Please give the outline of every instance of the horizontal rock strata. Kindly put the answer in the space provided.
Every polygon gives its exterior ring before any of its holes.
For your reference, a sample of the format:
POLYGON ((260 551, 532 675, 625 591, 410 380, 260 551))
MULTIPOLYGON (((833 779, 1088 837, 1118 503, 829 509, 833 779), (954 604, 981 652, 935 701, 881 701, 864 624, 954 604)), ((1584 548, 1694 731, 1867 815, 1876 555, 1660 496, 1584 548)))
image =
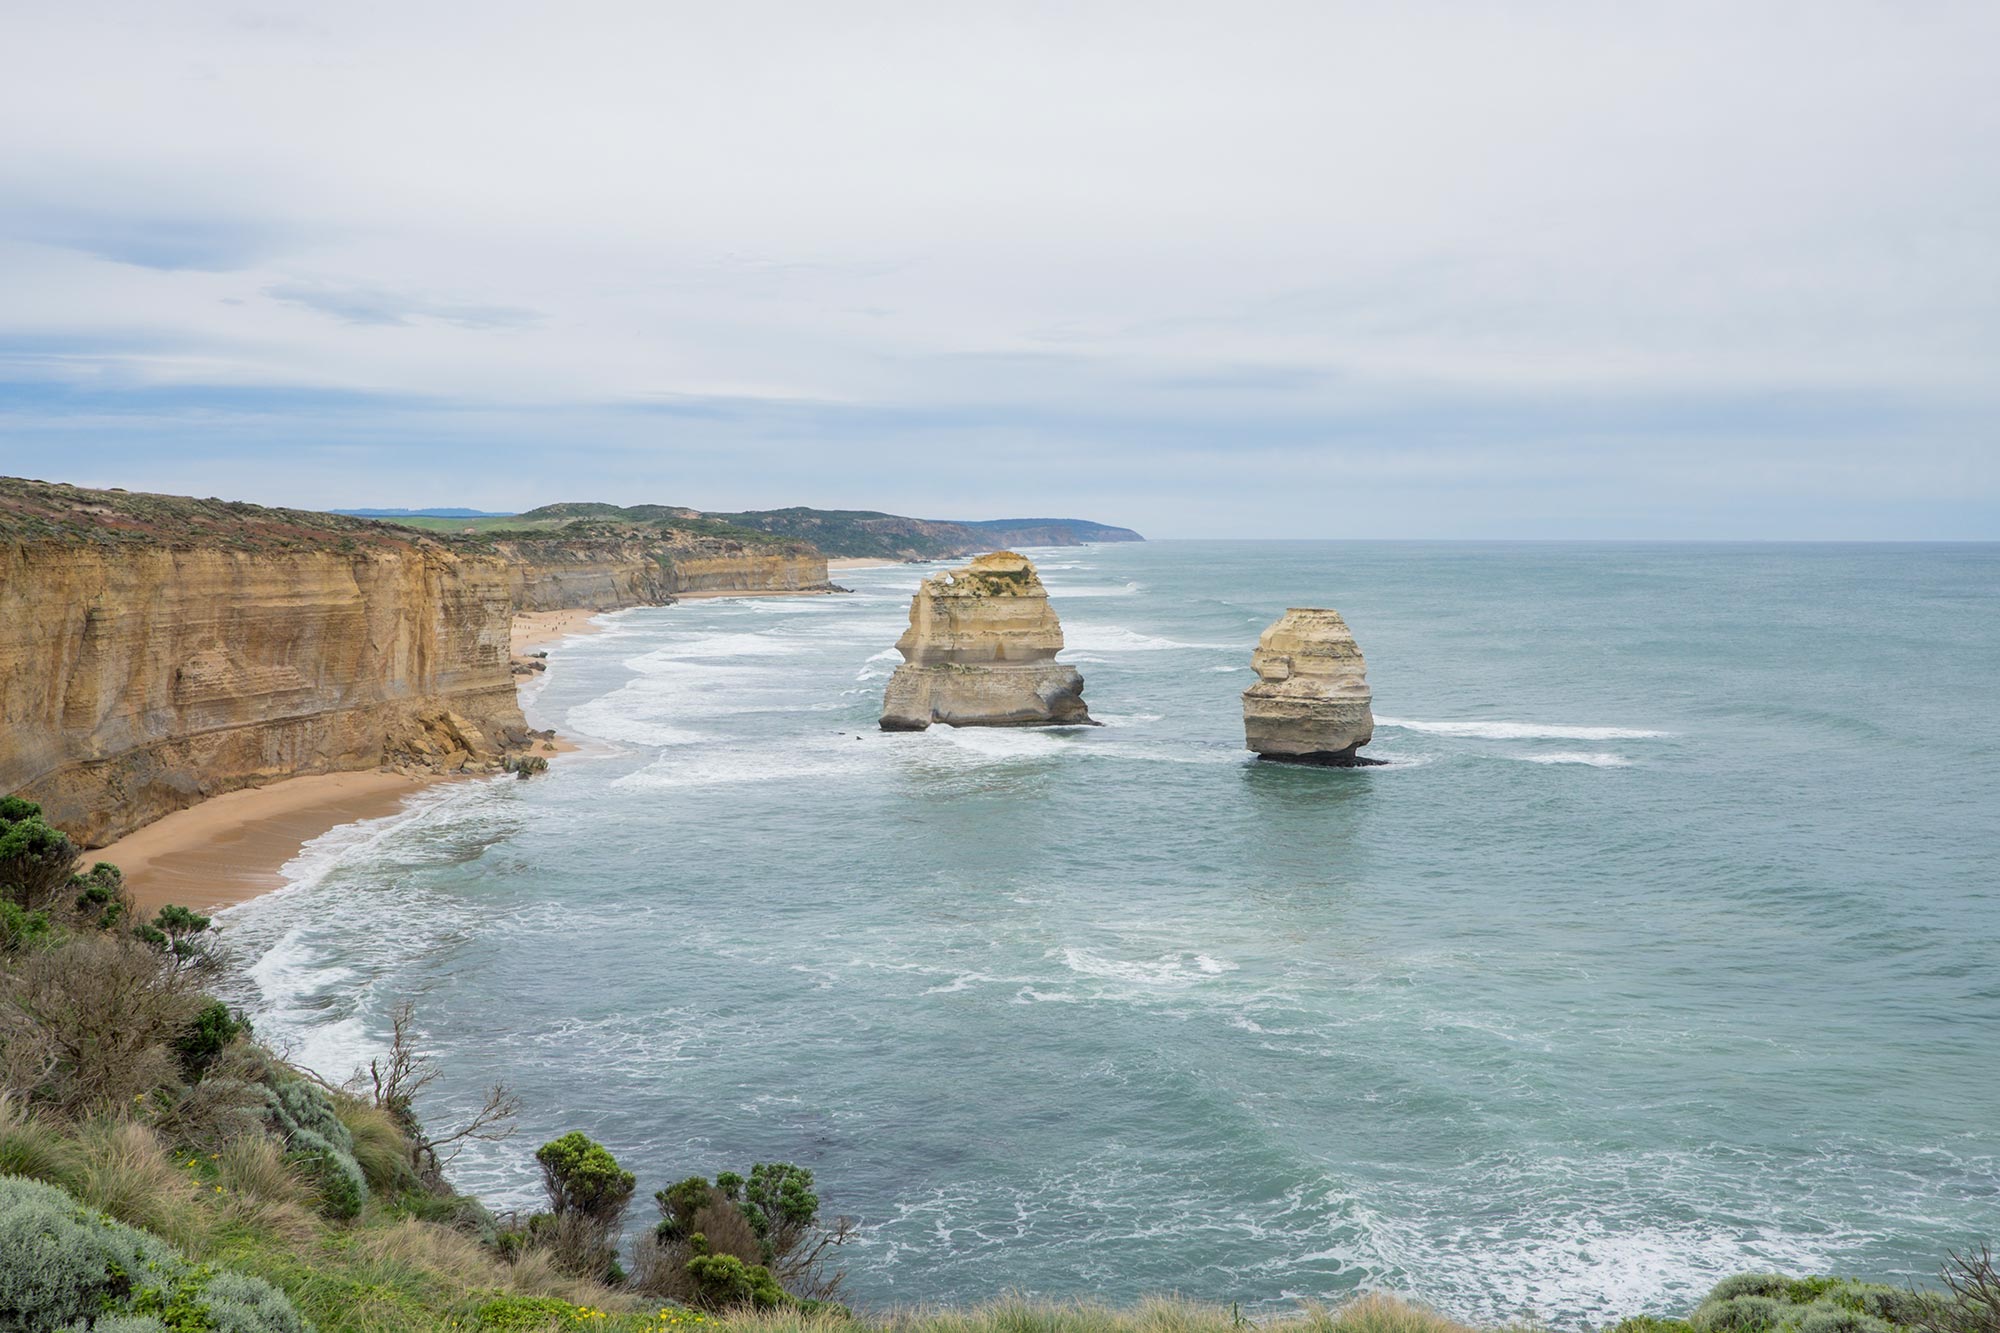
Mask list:
POLYGON ((515 610, 610 609, 667 602, 679 591, 786 591, 826 584, 825 559, 806 546, 649 538, 450 542, 365 520, 208 500, 99 491, 0 478, 0 790, 41 802, 51 820, 86 845, 100 845, 210 795, 302 774, 387 767, 446 772, 497 770, 540 739, 528 731, 517 701, 509 635, 515 610))
POLYGON ((1243 693, 1246 747, 1267 760, 1333 766, 1363 766, 1381 763, 1355 753, 1372 740, 1373 718, 1364 658, 1348 626, 1336 610, 1323 608, 1292 608, 1262 633, 1251 662, 1260 679, 1243 693))
POLYGON ((926 579, 912 601, 910 626, 895 645, 905 659, 887 685, 880 725, 884 730, 921 730, 936 722, 959 726, 1091 725, 1082 697, 1083 678, 1073 667, 1052 660, 1063 646, 1061 626, 1032 563, 1018 554, 1003 551, 977 557, 967 566, 926 579))

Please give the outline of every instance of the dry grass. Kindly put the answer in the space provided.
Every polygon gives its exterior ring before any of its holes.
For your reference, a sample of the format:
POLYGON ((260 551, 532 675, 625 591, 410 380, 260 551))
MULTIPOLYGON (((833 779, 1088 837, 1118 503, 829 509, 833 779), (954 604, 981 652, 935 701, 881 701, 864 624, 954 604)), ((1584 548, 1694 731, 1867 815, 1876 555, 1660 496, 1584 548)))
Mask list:
POLYGON ((73 1193, 116 1219, 151 1232, 182 1249, 198 1249, 214 1229, 215 1211, 203 1203, 208 1188, 198 1175, 173 1158, 151 1128, 140 1123, 97 1120, 84 1126, 76 1141, 81 1164, 73 1193))
POLYGON ((388 1192, 415 1184, 415 1173, 410 1163, 409 1142, 401 1128, 387 1111, 344 1094, 334 1097, 336 1115, 349 1131, 354 1141, 354 1155, 372 1191, 388 1192))
POLYGON ((1243 1333, 1247 1329, 1255 1333, 1473 1333, 1469 1328, 1420 1305, 1379 1293, 1368 1293, 1335 1308, 1308 1307, 1294 1314, 1248 1321, 1229 1308, 1176 1299, 1153 1299, 1125 1309, 1086 1302, 1060 1303, 1011 1298, 968 1309, 900 1309, 857 1321, 831 1313, 803 1314, 796 1311, 733 1311, 726 1317, 730 1333, 852 1333, 857 1324, 884 1333, 1243 1333))
POLYGON ((80 1165, 74 1146, 61 1132, 28 1110, 12 1095, 0 1094, 0 1175, 17 1175, 66 1188, 75 1188, 80 1165))

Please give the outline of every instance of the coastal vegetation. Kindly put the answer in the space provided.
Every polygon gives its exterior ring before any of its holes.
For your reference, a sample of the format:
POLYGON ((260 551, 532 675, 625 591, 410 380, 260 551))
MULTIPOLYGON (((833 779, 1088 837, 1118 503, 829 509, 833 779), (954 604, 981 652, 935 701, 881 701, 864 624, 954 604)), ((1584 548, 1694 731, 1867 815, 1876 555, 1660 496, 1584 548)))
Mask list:
MULTIPOLYGON (((416 1100, 438 1071, 417 1045, 412 1009, 396 1010, 388 1052, 340 1085, 289 1063, 257 1041, 250 1022, 204 989, 223 959, 210 920, 182 906, 139 918, 113 865, 82 866, 82 851, 30 801, 0 798, 0 1333, 354 1333, 598 1329, 627 1333, 720 1325, 747 1333, 1236 1333, 1249 1323, 1240 1311, 1169 1299, 1125 1309, 1010 1299, 971 1309, 858 1313, 836 1302, 841 1277, 831 1260, 854 1231, 845 1219, 825 1223, 814 1173, 790 1162, 682 1179, 655 1192, 658 1220, 621 1246, 639 1180, 603 1145, 573 1131, 536 1150, 548 1207, 527 1216, 499 1215, 449 1186, 445 1170, 467 1142, 506 1140, 519 1102, 501 1085, 465 1123, 432 1131, 416 1115, 416 1100)), ((1940 1290, 1923 1292, 1838 1279, 1749 1274, 1724 1281, 1684 1319, 1635 1316, 1612 1333, 2000 1333, 2000 1275, 1982 1250, 1952 1257, 1940 1290)), ((1271 1333, 1466 1333, 1463 1324, 1384 1294, 1256 1321, 1271 1333)))
POLYGON ((387 522, 467 540, 501 541, 561 536, 607 536, 639 529, 654 529, 710 538, 776 546, 807 542, 829 557, 931 560, 1011 546, 1075 545, 1083 542, 1140 540, 1139 534, 1125 528, 1077 519, 931 520, 871 511, 829 510, 800 507, 761 511, 713 512, 656 504, 558 503, 514 515, 468 517, 396 516, 387 522))

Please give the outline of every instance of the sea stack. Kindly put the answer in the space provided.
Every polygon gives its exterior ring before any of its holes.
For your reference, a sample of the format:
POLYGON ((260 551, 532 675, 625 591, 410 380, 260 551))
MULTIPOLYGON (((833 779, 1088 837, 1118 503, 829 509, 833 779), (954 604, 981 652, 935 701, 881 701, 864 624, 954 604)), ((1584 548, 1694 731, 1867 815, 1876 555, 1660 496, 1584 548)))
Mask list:
POLYGON ((1339 767, 1369 766, 1384 762, 1357 756, 1357 749, 1372 740, 1373 720, 1364 657, 1340 613, 1330 608, 1292 608, 1263 632, 1251 661, 1260 679, 1243 693, 1246 747, 1266 760, 1339 767))
POLYGON ((895 645, 906 661, 890 677, 880 727, 893 731, 923 730, 936 721, 956 726, 1092 725, 1081 696, 1083 680, 1073 667, 1052 660, 1063 647, 1062 629, 1032 562, 1010 550, 978 556, 969 565, 926 579, 913 599, 909 627, 895 645))

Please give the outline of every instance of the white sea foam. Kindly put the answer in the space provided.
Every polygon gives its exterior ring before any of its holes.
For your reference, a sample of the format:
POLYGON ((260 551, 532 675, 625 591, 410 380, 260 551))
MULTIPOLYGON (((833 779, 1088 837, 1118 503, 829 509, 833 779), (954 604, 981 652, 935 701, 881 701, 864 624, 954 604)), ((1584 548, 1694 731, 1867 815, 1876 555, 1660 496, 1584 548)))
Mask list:
POLYGON ((1082 625, 1067 627, 1066 643, 1069 648, 1082 652, 1124 652, 1230 648, 1236 645, 1180 641, 1169 638, 1144 634, 1123 626, 1103 626, 1082 625))
POLYGON ((1069 598, 1083 598, 1129 596, 1143 591, 1143 585, 1137 582, 1128 582, 1122 585, 1086 585, 1064 586, 1050 584, 1047 589, 1051 598, 1058 601, 1069 598))
POLYGON ((1663 730, 1504 721, 1423 721, 1376 716, 1377 725, 1425 733, 1471 738, 1504 740, 1547 739, 1598 740, 1664 738, 1674 734, 1663 730))
POLYGON ((645 768, 615 780, 612 787, 627 790, 699 788, 722 785, 776 781, 820 781, 864 771, 869 765, 865 744, 849 739, 846 751, 830 745, 803 750, 793 746, 726 748, 719 745, 669 753, 645 768))
POLYGON ((1063 946, 1049 955, 1059 957, 1065 967, 1079 975, 1155 988, 1178 988, 1197 984, 1203 980, 1237 970, 1237 965, 1202 953, 1176 952, 1141 960, 1114 958, 1079 946, 1063 946))
POLYGON ((577 706, 566 713, 566 725, 571 730, 603 740, 646 746, 673 746, 695 744, 707 738, 704 733, 652 717, 634 714, 628 710, 629 705, 613 694, 577 706))
POLYGON ((1563 751, 1539 754, 1524 754, 1507 756, 1513 759, 1545 765, 1581 765, 1606 768, 1627 767, 1633 765, 1631 760, 1617 754, 1563 751))

